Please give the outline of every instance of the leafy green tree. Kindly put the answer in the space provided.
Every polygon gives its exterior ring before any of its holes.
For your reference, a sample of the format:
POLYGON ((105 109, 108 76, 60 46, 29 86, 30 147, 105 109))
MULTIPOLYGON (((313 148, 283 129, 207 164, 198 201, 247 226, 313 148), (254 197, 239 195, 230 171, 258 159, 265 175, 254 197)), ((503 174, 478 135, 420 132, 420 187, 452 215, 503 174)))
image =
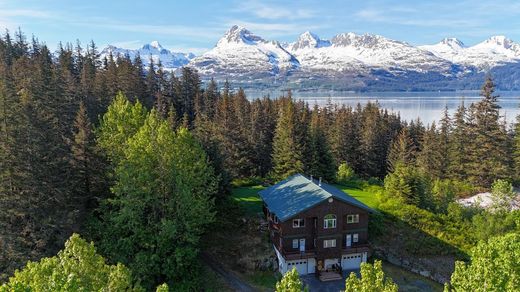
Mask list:
POLYGON ((108 265, 103 257, 97 253, 93 243, 89 243, 84 240, 77 234, 73 234, 65 244, 65 248, 61 251, 56 256, 42 259, 38 262, 28 262, 26 266, 21 270, 17 270, 14 275, 8 282, 0 286, 0 291, 110 291, 145 291, 139 285, 135 285, 131 275, 130 270, 120 263, 116 265, 108 265))
POLYGON ((445 285, 445 291, 474 291, 478 292, 491 291, 517 291, 520 286, 520 235, 517 233, 511 233, 506 235, 492 238, 487 241, 483 241, 471 250, 471 261, 468 263, 457 261, 455 265, 455 270, 451 277, 450 283, 445 285))
POLYGON ((148 289, 168 280, 185 289, 196 289, 198 273, 196 268, 199 241, 207 226, 214 221, 213 202, 211 198, 215 196, 217 182, 212 168, 208 165, 207 156, 199 143, 184 127, 176 133, 172 132, 169 123, 159 118, 155 111, 151 111, 143 125, 125 144, 124 157, 115 170, 116 183, 113 189, 114 197, 106 201, 107 205, 104 211, 100 246, 112 260, 124 263, 133 270, 138 280, 148 289))
POLYGON ((308 291, 307 286, 304 290, 303 288, 303 284, 295 267, 293 269, 289 271, 285 274, 281 280, 276 283, 276 292, 295 292, 308 291))
POLYGON ((116 165, 124 158, 124 151, 127 146, 127 140, 136 133, 143 124, 146 117, 146 110, 139 101, 131 103, 122 92, 119 92, 106 112, 103 116, 99 127, 97 130, 97 140, 98 144, 105 152, 111 161, 116 165))
POLYGON ((336 181, 339 183, 347 183, 356 177, 356 175, 353 169, 345 162, 339 165, 336 175, 336 181))
POLYGON ((284 179, 293 174, 303 172, 304 167, 303 160, 303 146, 299 140, 297 134, 297 115, 294 102, 290 98, 283 101, 282 107, 280 110, 274 137, 272 158, 273 156, 273 176, 278 179, 284 179))
POLYGON ((345 292, 398 292, 398 287, 392 280, 392 279, 385 275, 382 266, 382 261, 376 260, 373 265, 368 263, 362 263, 360 273, 362 278, 359 278, 353 273, 350 274, 346 281, 345 292))
POLYGON ((511 211, 514 202, 517 196, 516 192, 514 192, 512 184, 506 180, 499 179, 492 183, 491 193, 493 202, 493 208, 498 211, 511 211))

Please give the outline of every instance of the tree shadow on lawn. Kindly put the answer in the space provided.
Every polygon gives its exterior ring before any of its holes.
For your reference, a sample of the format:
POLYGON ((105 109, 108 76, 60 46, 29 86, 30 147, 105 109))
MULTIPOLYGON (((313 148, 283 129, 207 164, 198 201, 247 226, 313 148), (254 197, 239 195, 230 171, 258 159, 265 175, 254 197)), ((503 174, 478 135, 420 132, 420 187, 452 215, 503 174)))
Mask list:
POLYGON ((424 276, 442 284, 448 281, 454 269, 455 260, 468 260, 469 256, 465 252, 450 244, 389 213, 380 210, 380 214, 371 215, 369 227, 369 237, 373 250, 374 256, 382 259, 407 270, 424 276))

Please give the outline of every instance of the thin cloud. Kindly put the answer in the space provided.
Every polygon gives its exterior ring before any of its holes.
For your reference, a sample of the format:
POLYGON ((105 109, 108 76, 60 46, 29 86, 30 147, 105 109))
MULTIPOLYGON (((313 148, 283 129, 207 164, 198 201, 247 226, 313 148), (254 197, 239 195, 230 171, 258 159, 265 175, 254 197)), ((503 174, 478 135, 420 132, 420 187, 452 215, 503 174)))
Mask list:
POLYGON ((423 16, 419 19, 413 19, 414 15, 408 14, 405 16, 401 15, 404 13, 399 9, 396 10, 392 9, 363 9, 356 12, 354 16, 359 20, 370 22, 377 22, 411 26, 432 27, 475 27, 480 25, 479 20, 465 19, 460 17, 450 17, 428 18, 423 16))
POLYGON ((250 13, 257 17, 262 19, 277 20, 283 19, 290 20, 308 19, 316 16, 316 11, 308 9, 300 8, 296 8, 292 9, 285 6, 274 5, 263 2, 252 0, 254 1, 245 1, 241 2, 236 10, 238 12, 243 12, 250 13))

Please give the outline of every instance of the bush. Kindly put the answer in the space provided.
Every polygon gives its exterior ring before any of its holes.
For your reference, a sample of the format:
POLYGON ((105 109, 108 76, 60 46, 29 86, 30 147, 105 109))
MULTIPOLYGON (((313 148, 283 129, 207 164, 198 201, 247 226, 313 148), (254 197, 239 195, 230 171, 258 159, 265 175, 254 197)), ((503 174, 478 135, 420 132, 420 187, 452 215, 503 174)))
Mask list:
POLYGON ((356 178, 356 175, 353 169, 345 162, 339 165, 338 170, 336 174, 336 182, 343 184, 347 183, 352 180, 356 178))
POLYGON ((263 185, 265 181, 264 180, 263 178, 256 176, 252 176, 254 177, 240 178, 234 179, 231 184, 232 184, 233 187, 245 187, 252 186, 263 185))

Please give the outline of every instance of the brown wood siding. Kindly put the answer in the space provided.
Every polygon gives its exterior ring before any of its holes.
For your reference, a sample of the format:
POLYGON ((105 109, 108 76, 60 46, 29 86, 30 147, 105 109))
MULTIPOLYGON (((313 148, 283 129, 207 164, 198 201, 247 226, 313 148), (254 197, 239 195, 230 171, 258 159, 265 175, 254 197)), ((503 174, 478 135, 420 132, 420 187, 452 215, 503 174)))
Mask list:
POLYGON ((346 250, 346 234, 359 233, 359 243, 352 242, 352 248, 366 246, 368 233, 368 212, 362 209, 339 200, 333 199, 332 202, 325 201, 301 213, 296 216, 278 224, 269 224, 269 228, 275 228, 279 230, 279 235, 276 232, 271 238, 273 242, 279 249, 285 253, 297 253, 300 249, 292 249, 292 243, 293 239, 298 239, 305 238, 306 242, 306 251, 315 251, 317 259, 334 258, 340 257, 346 250), (329 214, 336 214, 336 228, 324 228, 324 217, 329 214), (323 248, 323 240, 336 238, 336 248, 323 248), (347 214, 359 214, 359 223, 353 223, 347 224, 347 214), (293 220, 298 218, 305 219, 305 227, 293 228, 293 220), (282 238, 282 247, 279 246, 279 236, 282 238), (316 227, 313 219, 316 218, 316 227), (316 247, 313 245, 316 238, 316 247))

